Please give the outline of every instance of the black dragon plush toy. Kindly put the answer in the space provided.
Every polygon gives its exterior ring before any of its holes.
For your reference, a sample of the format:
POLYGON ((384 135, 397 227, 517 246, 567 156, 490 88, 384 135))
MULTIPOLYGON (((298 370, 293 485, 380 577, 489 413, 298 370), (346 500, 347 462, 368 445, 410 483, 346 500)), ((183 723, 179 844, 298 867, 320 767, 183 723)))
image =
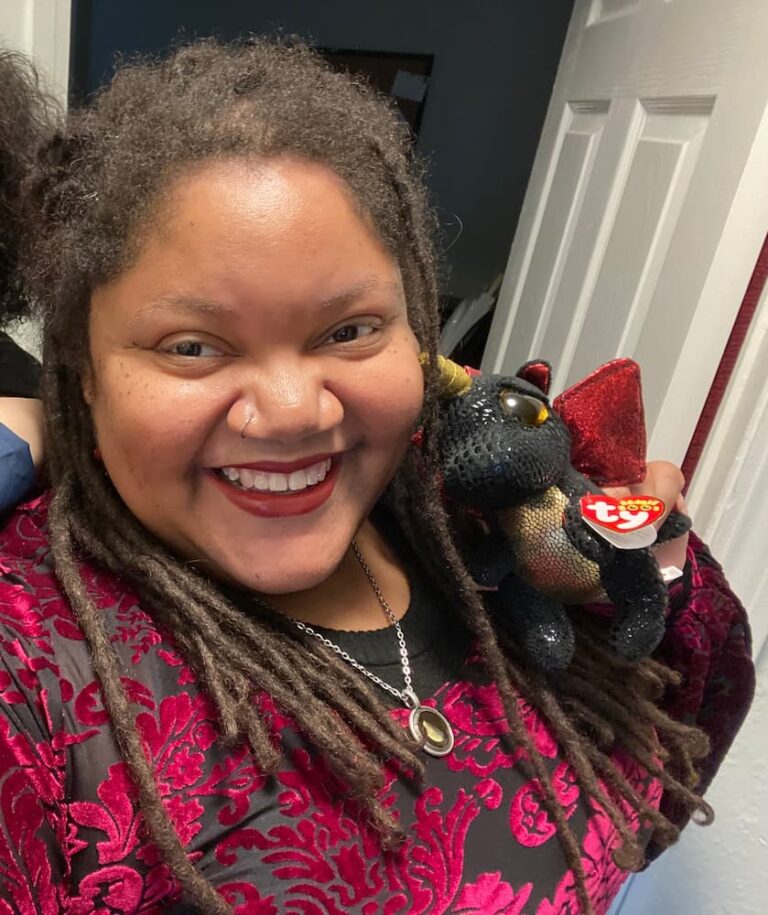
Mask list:
POLYGON ((440 357, 443 415, 440 445, 445 493, 448 499, 480 513, 488 532, 467 562, 477 585, 497 592, 492 596, 514 637, 535 663, 548 670, 565 669, 573 656, 574 636, 566 606, 605 598, 616 608, 609 624, 612 648, 634 661, 652 653, 664 634, 668 592, 650 544, 676 538, 690 528, 689 518, 673 510, 656 535, 652 522, 665 508, 657 499, 640 496, 618 502, 603 494, 597 484, 618 486, 641 481, 645 475, 645 432, 638 365, 624 358, 607 364, 551 402, 548 398, 550 371, 546 362, 527 363, 515 376, 481 376, 440 357))

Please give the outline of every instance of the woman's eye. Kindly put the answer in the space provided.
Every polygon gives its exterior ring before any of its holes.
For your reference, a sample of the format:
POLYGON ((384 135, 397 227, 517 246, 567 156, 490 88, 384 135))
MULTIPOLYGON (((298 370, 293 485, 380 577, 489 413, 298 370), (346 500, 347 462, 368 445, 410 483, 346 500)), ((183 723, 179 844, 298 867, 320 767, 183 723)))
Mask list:
POLYGON ((373 324, 367 323, 360 323, 358 324, 349 324, 339 328, 331 334, 329 339, 335 343, 349 343, 374 333, 377 328, 373 324))
POLYGON ((181 340, 164 347, 164 351, 173 355, 196 358, 199 357, 209 357, 221 355, 221 351, 212 345, 195 340, 181 340))

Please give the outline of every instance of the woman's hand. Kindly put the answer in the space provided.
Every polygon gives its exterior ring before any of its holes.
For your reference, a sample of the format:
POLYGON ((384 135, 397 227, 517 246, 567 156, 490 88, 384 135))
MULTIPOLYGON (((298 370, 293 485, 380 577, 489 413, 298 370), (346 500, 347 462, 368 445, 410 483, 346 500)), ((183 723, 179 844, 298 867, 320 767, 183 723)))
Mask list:
MULTIPOLYGON (((647 474, 643 482, 626 487, 616 487, 606 488, 605 492, 617 498, 621 498, 632 495, 646 495, 656 497, 665 503, 664 517, 655 524, 658 529, 674 507, 682 513, 688 513, 682 493, 685 481, 682 473, 676 465, 666 461, 652 461, 647 464, 647 474)), ((661 545, 655 550, 656 558, 661 568, 672 566, 682 570, 685 565, 688 535, 685 535, 661 545)))

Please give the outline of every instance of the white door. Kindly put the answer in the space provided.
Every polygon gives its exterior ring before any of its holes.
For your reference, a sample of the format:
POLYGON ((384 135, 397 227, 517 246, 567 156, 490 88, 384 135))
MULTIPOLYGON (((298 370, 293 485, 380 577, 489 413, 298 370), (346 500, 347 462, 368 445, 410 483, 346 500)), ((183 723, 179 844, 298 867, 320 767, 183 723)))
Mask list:
POLYGON ((71 0, 0 0, 0 47, 22 51, 33 59, 45 82, 46 86, 64 106, 66 105, 69 70, 69 59, 71 0))
POLYGON ((768 0, 576 0, 573 16, 484 359, 485 371, 511 371, 533 356, 547 358, 554 364, 554 391, 562 390, 605 360, 625 354, 642 365, 649 436, 649 456, 682 461, 768 227, 768 0))
MULTIPOLYGON (((603 361, 618 355, 634 356, 643 367, 650 456, 682 461, 768 229, 768 0, 577 0, 559 72, 501 292, 483 368, 510 372, 534 355, 550 359, 555 367, 554 388, 560 390, 603 361)), ((675 912, 679 915, 757 914, 764 912, 768 830, 765 769, 768 704, 768 650, 764 646, 758 666, 759 698, 710 792, 719 818, 709 830, 688 827, 681 842, 639 877, 611 911, 616 915, 675 912)), ((691 503, 698 528, 711 543, 751 613, 757 651, 768 643, 768 577, 766 573, 768 464, 768 294, 766 290, 693 483, 691 503)))

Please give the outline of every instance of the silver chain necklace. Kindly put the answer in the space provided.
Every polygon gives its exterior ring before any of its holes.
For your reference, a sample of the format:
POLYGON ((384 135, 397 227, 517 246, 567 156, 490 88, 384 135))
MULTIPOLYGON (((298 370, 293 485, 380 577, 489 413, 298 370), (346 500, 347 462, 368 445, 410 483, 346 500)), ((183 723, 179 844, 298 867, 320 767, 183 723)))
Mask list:
POLYGON ((405 688, 400 690, 387 683, 365 667, 342 648, 307 624, 293 617, 288 617, 298 629, 316 638, 359 672, 404 704, 410 711, 408 726, 411 734, 431 756, 444 756, 452 751, 454 744, 454 735, 450 724, 444 716, 434 708, 422 705, 412 686, 412 675, 405 637, 400 624, 385 598, 370 568, 364 559, 356 543, 352 541, 352 549, 356 558, 367 578, 382 609, 395 630, 399 646, 399 653, 405 688))

